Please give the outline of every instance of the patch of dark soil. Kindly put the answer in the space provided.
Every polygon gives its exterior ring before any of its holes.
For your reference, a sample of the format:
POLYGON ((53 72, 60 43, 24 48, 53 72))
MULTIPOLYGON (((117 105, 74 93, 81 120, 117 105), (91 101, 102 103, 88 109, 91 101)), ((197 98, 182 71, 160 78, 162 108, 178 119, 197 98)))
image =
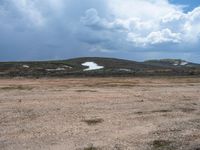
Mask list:
POLYGON ((189 113, 195 111, 197 109, 191 108, 179 108, 182 112, 189 113))
POLYGON ((172 146, 172 142, 167 140, 154 140, 152 143, 152 150, 174 150, 174 147, 172 146))
POLYGON ((160 110, 148 111, 144 112, 140 111, 134 113, 140 115, 142 114, 146 114, 153 113, 163 113, 172 112, 172 110, 168 110, 162 109, 164 110, 160 110))
POLYGON ((95 125, 103 122, 104 120, 100 118, 95 118, 97 119, 89 119, 81 120, 84 122, 89 125, 95 125))
POLYGON ((141 115, 147 113, 145 112, 137 111, 139 112, 135 112, 135 114, 141 115))
POLYGON ((161 113, 172 112, 172 110, 162 109, 164 110, 158 110, 150 111, 153 113, 161 113))
POLYGON ((76 90, 76 92, 98 92, 95 90, 76 90))
POLYGON ((95 147, 92 143, 90 146, 84 148, 83 150, 102 150, 98 147, 95 147))
POLYGON ((200 150, 200 145, 194 145, 192 146, 190 146, 192 147, 188 149, 190 150, 200 150))
POLYGON ((20 85, 16 85, 18 86, 13 86, 1 87, 0 90, 31 90, 34 88, 32 87, 20 85))

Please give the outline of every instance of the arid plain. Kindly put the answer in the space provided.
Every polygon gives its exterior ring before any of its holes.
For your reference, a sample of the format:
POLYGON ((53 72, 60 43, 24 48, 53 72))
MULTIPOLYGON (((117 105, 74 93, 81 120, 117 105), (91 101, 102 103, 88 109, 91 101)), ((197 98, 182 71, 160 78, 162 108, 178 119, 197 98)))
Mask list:
POLYGON ((25 79, 21 78, 11 79, 0 79, 0 149, 3 150, 177 150, 200 150, 200 78, 180 77, 149 77, 147 78, 78 78, 58 79, 54 78, 34 79, 25 79))

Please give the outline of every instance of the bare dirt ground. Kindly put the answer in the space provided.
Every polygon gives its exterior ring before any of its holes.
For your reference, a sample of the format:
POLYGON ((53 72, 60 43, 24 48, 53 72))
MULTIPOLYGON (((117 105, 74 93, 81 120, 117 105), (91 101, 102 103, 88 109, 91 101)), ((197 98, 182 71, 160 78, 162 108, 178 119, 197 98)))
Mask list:
POLYGON ((77 78, 72 78, 68 79, 0 79, 0 150, 177 150, 200 150, 200 78, 103 78, 87 78, 83 79, 77 78))

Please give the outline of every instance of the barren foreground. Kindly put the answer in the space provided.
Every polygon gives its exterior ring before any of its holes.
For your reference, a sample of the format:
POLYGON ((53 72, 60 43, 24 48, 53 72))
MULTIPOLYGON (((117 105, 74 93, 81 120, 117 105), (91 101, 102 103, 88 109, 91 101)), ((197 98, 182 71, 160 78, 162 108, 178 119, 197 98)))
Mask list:
POLYGON ((97 150, 190 150, 200 150, 200 78, 99 78, 83 79, 75 78, 69 79, 0 79, 0 150, 97 150))

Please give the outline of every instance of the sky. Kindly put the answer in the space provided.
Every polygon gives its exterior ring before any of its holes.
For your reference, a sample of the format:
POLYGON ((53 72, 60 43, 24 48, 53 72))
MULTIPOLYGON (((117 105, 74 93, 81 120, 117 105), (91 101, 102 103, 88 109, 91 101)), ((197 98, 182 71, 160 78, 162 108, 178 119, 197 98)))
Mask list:
POLYGON ((151 59, 176 58, 194 62, 200 63, 200 0, 0 0, 0 61, 12 61, 45 60, 65 59, 77 57, 85 57, 89 56, 104 57, 113 57, 141 61, 151 59))

